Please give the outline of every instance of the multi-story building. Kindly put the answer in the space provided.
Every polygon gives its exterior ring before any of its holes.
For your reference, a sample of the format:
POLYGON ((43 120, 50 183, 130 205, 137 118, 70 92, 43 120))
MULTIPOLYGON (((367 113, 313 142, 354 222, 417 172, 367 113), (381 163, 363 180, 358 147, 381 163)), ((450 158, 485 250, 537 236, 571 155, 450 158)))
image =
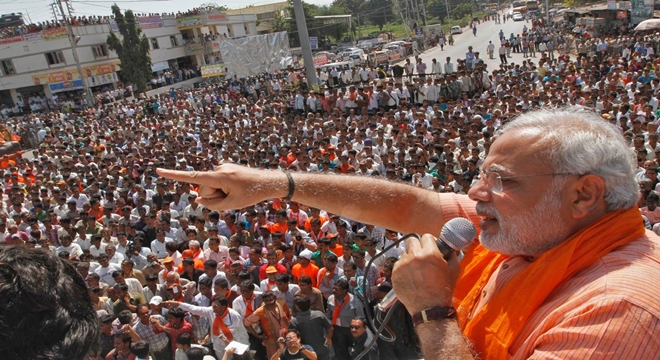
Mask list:
MULTIPOLYGON (((108 87, 113 88, 121 83, 121 67, 117 55, 109 49, 106 42, 109 32, 118 30, 112 19, 93 22, 75 22, 71 28, 77 43, 77 53, 83 74, 78 73, 66 27, 54 27, 45 30, 17 33, 0 37, 0 104, 11 106, 34 96, 50 99, 53 94, 68 93, 80 93, 85 80, 94 92, 108 87)), ((197 70, 200 66, 218 63, 217 52, 214 57, 213 42, 219 38, 257 35, 255 15, 230 15, 217 11, 209 11, 200 14, 141 16, 137 19, 143 32, 150 42, 152 67, 154 73, 170 70, 176 71, 180 68, 191 68, 197 70)))
POLYGON ((287 1, 261 5, 254 5, 238 9, 231 9, 226 11, 226 15, 255 15, 257 22, 257 29, 258 34, 264 34, 272 32, 275 26, 275 23, 278 18, 288 18, 289 14, 285 12, 289 6, 287 1))

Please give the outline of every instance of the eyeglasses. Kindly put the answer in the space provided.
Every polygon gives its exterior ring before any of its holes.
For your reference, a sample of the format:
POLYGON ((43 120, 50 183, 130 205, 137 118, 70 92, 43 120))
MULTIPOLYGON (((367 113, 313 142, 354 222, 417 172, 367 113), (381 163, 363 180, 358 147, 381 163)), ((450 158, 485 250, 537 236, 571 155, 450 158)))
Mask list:
POLYGON ((350 329, 358 330, 362 328, 362 326, 350 326, 350 329))
POLYGON ((534 177, 547 176, 572 175, 577 175, 579 174, 563 173, 551 173, 543 174, 521 175, 515 176, 501 177, 499 173, 492 171, 486 171, 482 170, 480 173, 480 179, 484 180, 485 184, 492 193, 501 193, 503 190, 503 186, 502 182, 513 179, 534 177))

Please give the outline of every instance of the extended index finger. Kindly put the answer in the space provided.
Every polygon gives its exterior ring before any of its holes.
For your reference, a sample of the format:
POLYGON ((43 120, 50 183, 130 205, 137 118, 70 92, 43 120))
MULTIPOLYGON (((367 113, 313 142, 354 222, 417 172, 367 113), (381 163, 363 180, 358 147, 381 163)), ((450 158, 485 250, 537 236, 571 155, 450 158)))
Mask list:
POLYGON ((213 172, 195 171, 181 171, 165 169, 161 168, 157 168, 156 171, 160 176, 173 180, 181 182, 191 183, 201 185, 208 186, 212 188, 219 188, 217 181, 213 176, 213 172))

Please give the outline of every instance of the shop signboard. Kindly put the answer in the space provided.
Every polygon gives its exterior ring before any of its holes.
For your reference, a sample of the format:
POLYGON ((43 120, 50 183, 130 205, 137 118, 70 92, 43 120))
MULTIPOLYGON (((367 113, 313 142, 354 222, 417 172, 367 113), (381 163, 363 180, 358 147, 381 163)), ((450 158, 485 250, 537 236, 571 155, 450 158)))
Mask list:
POLYGON ((49 86, 51 93, 56 93, 66 91, 83 89, 83 84, 82 80, 78 79, 78 80, 67 81, 54 83, 49 84, 49 86))
POLYGON ((97 75, 90 77, 86 79, 88 86, 92 87, 101 85, 110 84, 117 82, 118 80, 116 73, 112 72, 114 73, 109 73, 101 75, 97 75))

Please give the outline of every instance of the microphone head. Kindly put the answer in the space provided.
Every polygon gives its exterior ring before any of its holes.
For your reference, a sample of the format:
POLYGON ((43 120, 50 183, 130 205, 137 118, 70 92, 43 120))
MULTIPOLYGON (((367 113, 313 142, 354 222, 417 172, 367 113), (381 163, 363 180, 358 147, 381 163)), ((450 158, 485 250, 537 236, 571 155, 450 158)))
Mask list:
POLYGON ((448 245, 456 251, 461 250, 469 246, 476 236, 476 228, 472 222, 465 218, 460 217, 454 218, 446 222, 442 228, 440 236, 445 242, 448 245))

